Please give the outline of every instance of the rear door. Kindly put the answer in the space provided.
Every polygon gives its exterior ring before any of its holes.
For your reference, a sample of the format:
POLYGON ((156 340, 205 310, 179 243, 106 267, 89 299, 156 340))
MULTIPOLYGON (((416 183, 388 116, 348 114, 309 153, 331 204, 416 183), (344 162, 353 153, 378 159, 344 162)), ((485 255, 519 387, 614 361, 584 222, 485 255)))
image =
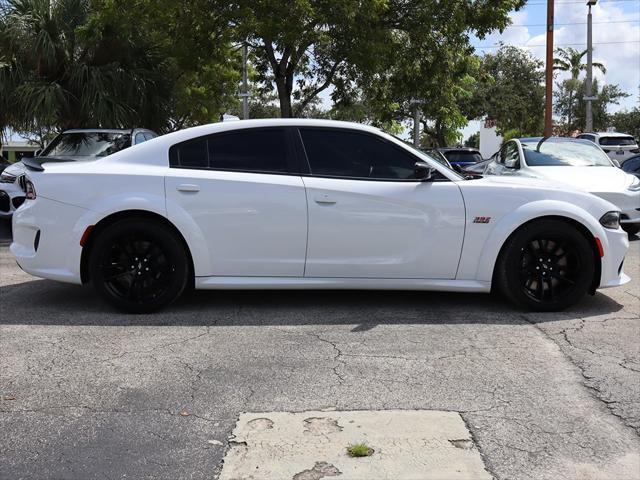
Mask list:
POLYGON ((355 130, 323 128, 299 128, 311 174, 303 176, 306 187, 309 216, 309 229, 305 277, 416 279, 420 278, 443 279, 455 278, 462 245, 465 225, 465 210, 459 186, 438 173, 434 181, 421 181, 415 175, 415 162, 424 160, 381 136, 355 130))
POLYGON ((209 265, 196 265, 196 276, 282 276, 303 277, 307 231, 307 211, 305 189, 292 153, 290 139, 291 131, 285 128, 252 128, 220 133, 187 141, 170 148, 170 169, 165 181, 168 214, 170 219, 187 218, 195 224, 208 248, 211 260, 209 265))

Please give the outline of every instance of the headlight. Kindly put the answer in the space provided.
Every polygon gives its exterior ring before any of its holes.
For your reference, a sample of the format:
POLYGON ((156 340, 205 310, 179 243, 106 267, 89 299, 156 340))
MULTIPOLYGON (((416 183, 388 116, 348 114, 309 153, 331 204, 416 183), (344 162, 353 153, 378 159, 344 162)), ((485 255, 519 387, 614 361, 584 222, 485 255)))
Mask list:
POLYGON ((3 172, 0 176, 0 183, 14 183, 17 177, 9 173, 3 172))
POLYGON ((627 187, 628 190, 633 191, 640 191, 640 180, 639 178, 634 176, 633 179, 632 183, 627 187))
POLYGON ((611 211, 606 213, 601 217, 600 221, 601 225, 607 228, 612 229, 616 229, 620 228, 620 212, 616 211, 611 211))

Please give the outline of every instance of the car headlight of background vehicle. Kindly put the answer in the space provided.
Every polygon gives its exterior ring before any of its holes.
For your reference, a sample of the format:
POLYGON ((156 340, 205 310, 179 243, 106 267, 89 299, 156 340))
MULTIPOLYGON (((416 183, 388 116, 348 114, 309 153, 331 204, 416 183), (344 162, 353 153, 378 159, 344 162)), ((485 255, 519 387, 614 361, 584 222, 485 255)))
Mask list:
POLYGON ((634 176, 633 179, 632 183, 626 188, 631 191, 640 191, 640 178, 634 176))
POLYGON ((612 211, 605 213, 600 219, 600 224, 606 228, 612 229, 616 229, 620 228, 620 211, 612 211))
POLYGON ((0 183, 14 183, 17 177, 9 173, 3 172, 0 176, 0 183))

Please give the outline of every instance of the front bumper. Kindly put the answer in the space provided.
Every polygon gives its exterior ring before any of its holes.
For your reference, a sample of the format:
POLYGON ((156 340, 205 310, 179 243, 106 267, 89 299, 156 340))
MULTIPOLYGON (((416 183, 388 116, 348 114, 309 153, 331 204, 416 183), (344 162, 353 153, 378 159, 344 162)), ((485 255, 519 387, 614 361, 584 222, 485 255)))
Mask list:
POLYGON ((632 279, 623 272, 623 263, 629 247, 628 234, 621 229, 614 230, 608 229, 603 229, 605 233, 605 238, 600 239, 603 246, 604 255, 601 259, 601 276, 599 288, 607 288, 619 286, 627 283, 632 279))
POLYGON ((628 190, 623 192, 592 192, 596 195, 616 205, 621 212, 621 224, 631 224, 640 223, 640 191, 630 191, 628 190))
POLYGON ((38 277, 77 284, 81 284, 80 267, 82 248, 79 243, 85 227, 84 219, 92 214, 89 210, 44 198, 39 197, 34 200, 29 200, 18 210, 13 214, 13 241, 9 249, 15 257, 20 267, 26 272, 38 277))

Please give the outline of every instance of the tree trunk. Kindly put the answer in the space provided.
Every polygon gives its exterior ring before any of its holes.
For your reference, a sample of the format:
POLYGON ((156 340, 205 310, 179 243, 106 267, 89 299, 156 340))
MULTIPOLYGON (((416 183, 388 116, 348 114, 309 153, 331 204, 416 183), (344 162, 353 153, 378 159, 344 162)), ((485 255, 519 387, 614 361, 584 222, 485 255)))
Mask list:
POLYGON ((281 118, 289 118, 293 117, 293 112, 291 100, 291 91, 287 87, 287 82, 284 76, 280 76, 276 74, 275 78, 280 106, 281 118))

